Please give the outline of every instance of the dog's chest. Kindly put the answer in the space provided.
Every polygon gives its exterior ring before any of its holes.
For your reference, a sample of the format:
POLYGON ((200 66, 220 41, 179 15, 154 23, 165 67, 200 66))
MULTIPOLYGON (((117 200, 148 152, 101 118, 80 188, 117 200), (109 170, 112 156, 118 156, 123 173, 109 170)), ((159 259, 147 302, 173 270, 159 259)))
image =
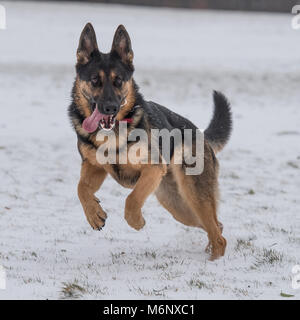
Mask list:
POLYGON ((134 188, 140 176, 140 169, 139 171, 140 166, 125 165, 119 164, 113 164, 109 165, 105 165, 105 170, 121 185, 126 188, 134 188))

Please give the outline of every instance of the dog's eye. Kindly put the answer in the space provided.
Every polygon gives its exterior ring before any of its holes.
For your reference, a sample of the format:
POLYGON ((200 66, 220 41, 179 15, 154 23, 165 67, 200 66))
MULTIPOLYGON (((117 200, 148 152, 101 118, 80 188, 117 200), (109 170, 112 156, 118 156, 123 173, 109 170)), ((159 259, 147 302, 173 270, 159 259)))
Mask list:
POLYGON ((116 77, 114 81, 114 85, 115 87, 120 88, 122 85, 122 81, 121 77, 116 77))
POLYGON ((100 75, 95 75, 91 77, 91 82, 94 87, 100 87, 102 85, 101 80, 99 76, 100 75))

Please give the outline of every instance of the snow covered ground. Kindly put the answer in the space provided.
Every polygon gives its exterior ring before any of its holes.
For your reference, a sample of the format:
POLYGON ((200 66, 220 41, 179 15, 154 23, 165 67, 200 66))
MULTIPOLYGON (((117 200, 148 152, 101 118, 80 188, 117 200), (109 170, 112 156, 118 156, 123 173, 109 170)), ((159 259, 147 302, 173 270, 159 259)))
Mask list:
POLYGON ((0 264, 6 268, 7 288, 0 291, 0 299, 56 299, 61 298, 104 299, 300 299, 300 291, 292 288, 292 267, 300 262, 300 104, 300 32, 290 28, 291 15, 274 14, 178 10, 100 5, 94 4, 3 2, 7 12, 7 30, 0 30, 0 109, 0 264), (146 226, 140 233, 131 229, 123 218, 124 203, 129 191, 121 187, 109 177, 98 194, 109 217, 103 231, 95 232, 88 225, 76 194, 80 165, 80 158, 76 148, 76 137, 70 126, 66 112, 70 99, 70 92, 75 73, 74 68, 76 46, 82 28, 87 21, 91 21, 96 29, 100 49, 108 52, 116 26, 123 22, 131 36, 135 55, 136 73, 135 77, 147 99, 156 101, 189 118, 202 129, 207 125, 212 113, 212 89, 222 90, 231 101, 234 115, 234 131, 231 141, 219 156, 221 168, 220 182, 222 198, 219 213, 228 245, 225 257, 211 263, 204 251, 208 239, 203 231, 178 224, 151 196, 144 207, 146 226), (295 295, 291 298, 283 297, 280 293, 295 295))

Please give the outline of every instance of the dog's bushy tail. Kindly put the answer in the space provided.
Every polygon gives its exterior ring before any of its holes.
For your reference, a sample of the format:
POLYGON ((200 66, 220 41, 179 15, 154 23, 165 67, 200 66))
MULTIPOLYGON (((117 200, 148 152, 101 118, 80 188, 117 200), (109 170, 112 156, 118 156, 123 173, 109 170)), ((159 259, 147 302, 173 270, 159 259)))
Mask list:
POLYGON ((226 97, 220 92, 214 91, 213 93, 214 107, 214 111, 213 116, 210 123, 208 127, 204 132, 205 138, 207 139, 214 151, 216 153, 222 150, 225 145, 228 141, 230 137, 232 129, 232 115, 230 105, 226 97))

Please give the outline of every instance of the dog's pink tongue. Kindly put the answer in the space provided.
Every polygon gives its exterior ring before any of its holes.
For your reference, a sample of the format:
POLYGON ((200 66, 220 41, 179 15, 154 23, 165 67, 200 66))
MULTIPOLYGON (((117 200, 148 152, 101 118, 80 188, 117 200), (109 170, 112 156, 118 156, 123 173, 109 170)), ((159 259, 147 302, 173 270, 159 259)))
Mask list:
POLYGON ((97 106, 94 111, 91 116, 90 116, 83 121, 82 125, 83 129, 90 133, 91 133, 97 130, 99 123, 102 117, 102 114, 99 112, 97 106))

